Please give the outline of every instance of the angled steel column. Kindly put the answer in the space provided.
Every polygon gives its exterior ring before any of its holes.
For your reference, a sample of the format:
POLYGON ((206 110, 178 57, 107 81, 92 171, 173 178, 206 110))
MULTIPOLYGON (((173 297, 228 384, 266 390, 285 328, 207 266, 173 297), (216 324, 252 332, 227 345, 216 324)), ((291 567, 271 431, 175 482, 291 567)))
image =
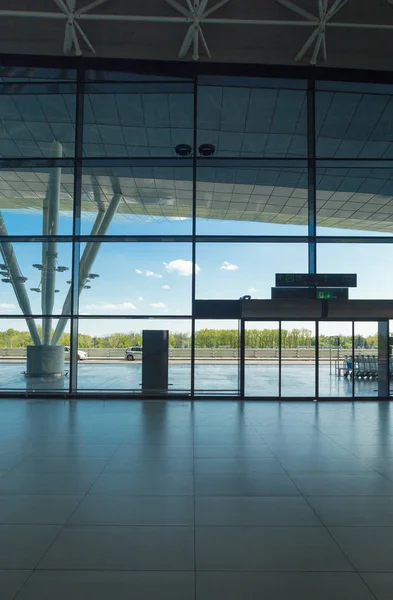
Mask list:
MULTIPOLYGON (((79 288, 78 293, 80 294, 96 258, 102 243, 93 241, 87 243, 80 262, 79 273, 79 288)), ((101 236, 105 235, 121 201, 122 193, 115 193, 104 215, 100 213, 97 216, 96 222, 100 221, 96 231, 93 235, 101 236)), ((59 341, 68 321, 69 317, 63 317, 59 319, 56 329, 52 338, 52 344, 56 345, 59 341)), ((69 315, 71 307, 71 290, 69 290, 62 309, 62 315, 69 315)))
MULTIPOLYGON (((42 288, 42 293, 41 304, 43 315, 48 315, 48 318, 43 318, 42 329, 42 341, 43 345, 50 345, 52 324, 52 317, 54 305, 57 262, 57 241, 43 242, 42 288)), ((58 225, 60 202, 61 168, 57 167, 50 170, 48 186, 47 200, 44 204, 43 217, 44 235, 57 236, 58 232, 58 225)), ((52 158, 61 158, 62 154, 62 146, 59 142, 55 141, 51 144, 52 158)))
MULTIPOLYGON (((17 301, 25 317, 32 314, 31 306, 24 283, 25 279, 22 274, 18 263, 12 243, 4 241, 0 243, 0 251, 9 274, 10 283, 12 284, 17 301)), ((41 340, 34 320, 30 318, 26 318, 26 322, 30 332, 33 341, 36 346, 41 345, 41 340)), ((7 237, 8 234, 4 220, 0 211, 0 237, 7 237)))

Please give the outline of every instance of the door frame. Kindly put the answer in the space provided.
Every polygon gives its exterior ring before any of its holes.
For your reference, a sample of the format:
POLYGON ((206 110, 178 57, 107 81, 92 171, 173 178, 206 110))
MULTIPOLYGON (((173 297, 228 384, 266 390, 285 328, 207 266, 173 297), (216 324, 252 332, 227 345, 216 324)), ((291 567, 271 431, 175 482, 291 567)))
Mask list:
MULTIPOLYGON (((239 392, 242 399, 248 399, 264 400, 270 399, 280 401, 293 399, 288 396, 282 396, 282 324, 286 322, 305 321, 305 319, 277 319, 241 317, 239 321, 239 392), (273 322, 279 324, 278 331, 278 361, 279 365, 278 378, 278 395, 270 398, 261 396, 255 397, 245 395, 245 368, 246 364, 245 347, 245 341, 246 323, 251 322, 273 322)), ((324 396, 320 396, 320 389, 319 368, 320 364, 319 349, 319 326, 320 322, 326 322, 322 319, 310 319, 315 325, 315 360, 314 395, 293 398, 297 400, 322 401, 334 401, 335 398, 324 396)), ((333 321, 351 323, 352 347, 352 364, 354 364, 355 356, 355 323, 370 322, 387 321, 389 334, 389 320, 385 319, 365 319, 338 319, 333 321)), ((352 378, 352 395, 346 398, 337 398, 337 400, 342 401, 366 400, 370 401, 387 400, 378 396, 361 396, 355 394, 355 378, 352 378)))

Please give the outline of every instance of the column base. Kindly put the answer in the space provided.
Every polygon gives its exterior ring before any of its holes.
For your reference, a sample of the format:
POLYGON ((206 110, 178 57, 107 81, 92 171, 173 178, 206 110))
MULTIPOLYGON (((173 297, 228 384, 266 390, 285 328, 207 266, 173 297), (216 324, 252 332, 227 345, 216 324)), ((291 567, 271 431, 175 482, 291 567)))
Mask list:
POLYGON ((31 378, 61 378, 65 376, 64 369, 65 364, 64 355, 64 346, 57 346, 44 345, 40 346, 27 346, 27 354, 26 377, 31 378))

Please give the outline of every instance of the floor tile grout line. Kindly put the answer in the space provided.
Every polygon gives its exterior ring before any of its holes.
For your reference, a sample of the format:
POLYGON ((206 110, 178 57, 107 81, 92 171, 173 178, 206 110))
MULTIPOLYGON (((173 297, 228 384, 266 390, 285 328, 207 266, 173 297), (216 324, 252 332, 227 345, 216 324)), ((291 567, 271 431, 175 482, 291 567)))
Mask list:
MULTIPOLYGON (((375 469, 366 463, 362 458, 357 456, 341 444, 340 444, 335 440, 330 440, 332 441, 336 444, 338 445, 351 454, 352 457, 357 459, 360 462, 366 466, 371 468, 372 471, 377 473, 382 476, 389 481, 393 480, 386 475, 387 474, 382 473, 377 469, 375 469)), ((329 439, 331 439, 330 436, 329 439)))
POLYGON ((193 404, 191 407, 192 429, 192 463, 193 485, 193 565, 194 569, 193 573, 194 579, 194 600, 198 599, 197 598, 197 555, 196 532, 196 493, 195 452, 195 408, 193 404))
MULTIPOLYGON (((14 597, 14 600, 18 600, 16 599, 31 578, 38 569, 39 565, 48 553, 58 539, 77 509, 81 504, 87 495, 90 490, 93 486, 102 472, 98 473, 93 482, 84 495, 81 494, 82 497, 74 509, 71 513, 66 521, 61 525, 59 530, 57 534, 34 566, 29 575, 20 589, 14 597)), ((109 457, 107 460, 109 461, 109 457)))
MULTIPOLYGON (((279 458, 275 455, 276 458, 292 482, 299 491, 301 495, 312 511, 316 517, 321 523, 323 527, 335 545, 340 551, 352 567, 354 572, 358 575, 372 595, 376 600, 378 600, 374 593, 366 582, 361 575, 359 571, 355 566, 347 554, 336 539, 332 534, 328 526, 317 513, 314 508, 310 503, 308 499, 298 487, 288 472, 283 466, 279 458)), ((274 453, 268 444, 267 444, 270 450, 274 453)))
MULTIPOLYGON (((196 471, 195 464, 196 466, 195 459, 195 440, 193 440, 193 463, 194 481, 195 484, 195 471, 196 471)), ((279 458, 272 452, 272 455, 277 462, 281 465, 281 467, 283 470, 287 475, 292 482, 292 477, 282 466, 279 458)), ((194 547, 195 549, 195 535, 196 521, 196 517, 195 508, 194 510, 194 547)), ((195 507, 195 503, 197 499, 196 497, 195 490, 195 485, 194 486, 194 507, 195 507)), ((194 550, 194 572, 196 572, 195 564, 196 565, 195 559, 196 555, 194 550)), ((108 462, 114 457, 108 457, 105 468, 107 468, 108 462)), ((300 492, 300 496, 298 497, 303 497, 307 502, 307 500, 302 492, 300 492)), ((88 492, 87 490, 85 494, 81 500, 81 503, 86 496, 87 496, 88 492)), ((92 482, 92 486, 96 483, 97 479, 97 478, 95 478, 93 484, 92 482)), ((360 458, 355 456, 355 458, 361 462, 362 462, 360 458)), ((96 475, 99 477, 102 473, 102 471, 96 475)), ((322 522, 323 528, 327 526, 322 522)), ((334 440, 330 440, 332 441, 336 444, 338 443, 334 440)), ((371 468, 372 472, 379 472, 372 469, 371 468)), ((263 435, 258 432, 258 434, 260 437, 263 435)), ((390 497, 385 495, 384 493, 383 497, 390 497)), ((349 571, 347 572, 353 573, 353 571, 349 571)), ((269 447, 270 448, 269 444, 265 444, 269 447)), ((332 496, 337 498, 337 495, 332 496)), ((194 428, 193 433, 195 433, 195 429, 194 428)), ((71 515, 70 515, 69 519, 73 516, 71 515)), ((358 573, 359 575, 359 571, 354 571, 358 573)), ((349 454, 351 453, 346 449, 349 454)), ((289 497, 287 496, 282 496, 285 497, 289 497)), ((321 435, 325 435, 327 434, 323 434, 321 435)), ((295 483, 294 485, 297 487, 295 483)), ((369 497, 371 496, 367 496, 365 497, 369 497)), ((74 514, 74 510, 72 514, 74 514)), ((69 520, 67 520, 68 524, 69 520)), ((77 508, 76 506, 75 511, 77 508)), ((91 489, 90 487, 89 490, 91 489)))
POLYGON ((10 469, 6 471, 4 475, 1 477, 3 477, 6 475, 10 474, 18 467, 24 462, 29 459, 35 454, 34 451, 32 453, 26 456, 19 462, 10 469))

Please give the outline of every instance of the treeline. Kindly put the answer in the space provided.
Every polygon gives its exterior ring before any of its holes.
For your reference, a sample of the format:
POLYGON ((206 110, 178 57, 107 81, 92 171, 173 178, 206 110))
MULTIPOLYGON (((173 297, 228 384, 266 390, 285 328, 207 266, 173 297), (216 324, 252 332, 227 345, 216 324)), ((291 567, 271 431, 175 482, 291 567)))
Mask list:
MULTIPOLYGON (((125 348, 129 346, 142 345, 142 334, 135 332, 128 333, 117 333, 101 336, 92 336, 84 334, 79 334, 78 339, 79 348, 125 348)), ((237 329, 204 329, 196 331, 195 337, 196 348, 217 348, 222 347, 237 348, 239 343, 239 334, 237 329)), ((245 333, 245 343, 247 348, 273 348, 278 347, 279 339, 279 333, 277 329, 247 329, 245 333)), ((283 348, 315 347, 315 338, 310 330, 301 328, 289 330, 282 329, 281 335, 283 348)), ((0 347, 13 347, 18 348, 32 345, 32 340, 29 333, 12 329, 0 332, 0 347)), ((191 346, 191 338, 189 334, 181 332, 174 332, 169 335, 169 343, 172 348, 185 348, 191 346)), ((360 335, 355 335, 355 348, 377 348, 377 334, 365 337, 360 335)), ((336 343, 334 338, 324 335, 319 335, 319 346, 327 348, 336 343)), ((351 336, 338 335, 340 342, 340 347, 349 349, 353 346, 351 336)), ((70 336, 67 332, 61 336, 60 345, 70 345, 70 336)))
MULTIPOLYGON (((223 347, 237 348, 239 341, 239 335, 237 330, 204 329, 196 332, 196 346, 200 348, 214 348, 223 347)), ((245 344, 247 348, 276 348, 279 344, 279 333, 278 329, 247 329, 245 332, 245 344)), ((289 330, 281 329, 281 336, 282 347, 288 348, 309 347, 315 347, 315 338, 310 330, 301 328, 289 330)), ((361 335, 355 335, 355 347, 364 349, 377 347, 377 334, 365 337, 361 335)), ((319 335, 319 346, 327 348, 336 345, 336 337, 324 335, 319 335)), ((338 334, 340 348, 352 348, 352 337, 338 334)))

